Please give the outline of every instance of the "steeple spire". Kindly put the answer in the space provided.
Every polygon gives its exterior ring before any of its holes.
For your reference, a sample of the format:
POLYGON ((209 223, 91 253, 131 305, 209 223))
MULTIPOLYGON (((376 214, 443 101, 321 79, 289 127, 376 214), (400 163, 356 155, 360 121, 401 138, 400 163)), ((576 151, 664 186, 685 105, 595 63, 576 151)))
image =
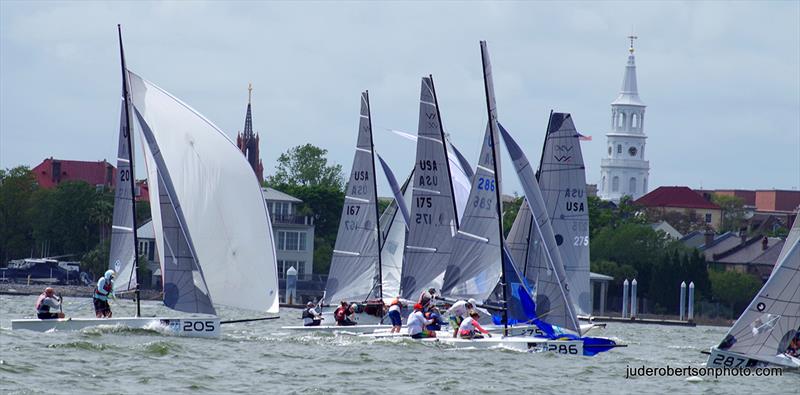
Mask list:
POLYGON ((246 116, 244 130, 244 136, 247 138, 253 138, 254 134, 252 127, 251 104, 252 85, 253 84, 249 83, 248 88, 248 103, 246 112, 246 116))
POLYGON ((612 103, 612 105, 620 104, 625 105, 645 106, 639 97, 638 92, 634 51, 634 40, 639 38, 633 34, 627 37, 630 41, 629 53, 620 93, 616 99, 612 103))

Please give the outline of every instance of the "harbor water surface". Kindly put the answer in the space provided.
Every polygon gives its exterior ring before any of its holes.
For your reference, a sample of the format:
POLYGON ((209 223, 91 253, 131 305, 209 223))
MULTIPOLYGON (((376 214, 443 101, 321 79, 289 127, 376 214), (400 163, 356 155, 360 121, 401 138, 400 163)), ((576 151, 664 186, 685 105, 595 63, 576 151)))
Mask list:
MULTIPOLYGON (((441 345, 420 343, 410 339, 367 339, 343 334, 299 333, 282 330, 281 326, 299 324, 300 310, 282 309, 278 320, 225 325, 221 339, 215 340, 173 337, 156 331, 109 328, 70 332, 39 333, 10 330, 10 319, 30 317, 36 296, 0 296, 0 394, 55 393, 143 393, 151 394, 188 392, 211 393, 306 393, 390 394, 397 393, 525 393, 548 394, 591 393, 693 393, 714 394, 759 393, 763 394, 798 393, 800 373, 784 372, 782 376, 758 377, 626 377, 629 368, 702 367, 707 357, 700 353, 720 341, 728 328, 699 326, 694 328, 610 323, 606 329, 595 332, 594 336, 608 336, 628 345, 594 357, 581 357, 502 350, 455 350, 441 345)), ((65 299, 65 311, 72 316, 92 317, 91 305, 86 298, 65 299)), ((144 315, 176 316, 159 302, 148 302, 141 307, 144 315)), ((252 318, 252 312, 225 309, 218 312, 223 319, 252 318)), ((120 316, 133 314, 133 303, 121 301, 114 313, 120 316)))

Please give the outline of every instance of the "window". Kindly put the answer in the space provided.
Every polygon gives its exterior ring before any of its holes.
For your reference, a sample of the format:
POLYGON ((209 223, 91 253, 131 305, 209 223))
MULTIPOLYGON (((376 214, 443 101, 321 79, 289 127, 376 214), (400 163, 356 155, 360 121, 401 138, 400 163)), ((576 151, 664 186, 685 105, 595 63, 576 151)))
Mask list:
POLYGON ((608 148, 608 152, 609 158, 612 154, 613 149, 610 145, 608 148))
POLYGON ((622 153, 622 146, 623 145, 619 144, 617 146, 617 153, 620 154, 622 153))
POLYGON ((601 191, 605 192, 606 190, 606 176, 603 176, 602 178, 602 182, 601 191))
POLYGON ((619 178, 618 176, 614 176, 612 179, 612 191, 614 192, 618 192, 619 190, 619 178))
POLYGON ((279 250, 290 251, 306 251, 306 232, 290 231, 277 231, 277 244, 279 250))
POLYGON ((632 195, 630 196, 634 196, 636 192, 636 179, 633 177, 632 176, 629 180, 629 193, 632 195))
POLYGON ((287 217, 291 215, 292 207, 292 203, 288 202, 276 202, 272 203, 268 203, 268 208, 269 206, 271 212, 275 217, 282 218, 287 217))
POLYGON ((637 114, 633 113, 631 117, 631 125, 633 129, 637 128, 638 124, 638 118, 637 114))
POLYGON ((705 222, 710 224, 712 221, 712 214, 708 213, 706 214, 705 215, 705 222))

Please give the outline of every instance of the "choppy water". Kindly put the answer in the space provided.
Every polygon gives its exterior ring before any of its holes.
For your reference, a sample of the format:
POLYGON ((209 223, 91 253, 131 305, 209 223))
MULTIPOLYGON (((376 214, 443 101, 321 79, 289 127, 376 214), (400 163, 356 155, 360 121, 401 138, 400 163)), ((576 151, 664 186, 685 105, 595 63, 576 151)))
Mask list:
MULTIPOLYGON (((800 373, 785 373, 780 377, 744 377, 706 378, 694 383, 683 377, 645 377, 626 379, 626 367, 702 366, 706 357, 699 352, 720 341, 726 328, 708 327, 691 328, 622 324, 612 324, 594 335, 614 337, 630 346, 592 357, 572 357, 501 350, 454 350, 443 346, 419 343, 409 339, 366 339, 345 335, 292 333, 281 330, 281 326, 299 324, 300 310, 284 309, 280 320, 226 325, 221 340, 181 338, 144 330, 89 330, 81 332, 39 333, 10 330, 10 319, 29 316, 36 297, 0 296, 0 393, 162 393, 185 392, 224 393, 460 393, 495 393, 504 392, 548 394, 585 393, 698 393, 721 394, 746 393, 799 393, 800 373)), ((65 300, 65 310, 73 316, 93 316, 87 299, 65 300)), ((155 302, 145 302, 142 313, 170 315, 170 310, 155 302)), ((245 312, 227 309, 219 312, 224 319, 249 317, 245 312)), ((120 316, 133 310, 126 307, 115 312, 120 316)))

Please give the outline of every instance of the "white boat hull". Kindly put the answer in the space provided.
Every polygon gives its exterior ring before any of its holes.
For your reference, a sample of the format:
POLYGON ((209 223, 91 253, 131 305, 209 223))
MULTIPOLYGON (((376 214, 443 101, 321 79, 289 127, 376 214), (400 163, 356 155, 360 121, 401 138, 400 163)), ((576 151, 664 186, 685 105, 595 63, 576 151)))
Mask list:
POLYGON ((120 318, 71 318, 44 320, 36 319, 29 319, 11 320, 11 330, 27 330, 39 332, 58 331, 79 331, 87 328, 100 327, 121 327, 137 329, 150 329, 180 336, 210 338, 218 338, 221 334, 220 321, 219 317, 197 318, 147 317, 124 317, 120 318))
POLYGON ((711 350, 706 366, 708 367, 731 368, 741 368, 764 367, 770 366, 773 367, 779 367, 793 369, 800 369, 800 358, 793 357, 783 354, 767 359, 757 359, 733 352, 720 350, 714 346, 711 350))
POLYGON ((324 332, 335 333, 333 332, 352 334, 363 334, 372 333, 378 331, 383 331, 388 332, 392 325, 368 324, 366 325, 345 326, 331 325, 309 326, 287 326, 281 327, 281 329, 288 330, 306 332, 324 332))
POLYGON ((510 337, 497 336, 478 339, 468 339, 448 337, 421 339, 426 342, 433 342, 450 346, 461 349, 466 348, 485 349, 498 348, 515 349, 513 350, 532 352, 547 352, 566 355, 583 355, 583 342, 579 340, 552 340, 529 337, 510 337))

